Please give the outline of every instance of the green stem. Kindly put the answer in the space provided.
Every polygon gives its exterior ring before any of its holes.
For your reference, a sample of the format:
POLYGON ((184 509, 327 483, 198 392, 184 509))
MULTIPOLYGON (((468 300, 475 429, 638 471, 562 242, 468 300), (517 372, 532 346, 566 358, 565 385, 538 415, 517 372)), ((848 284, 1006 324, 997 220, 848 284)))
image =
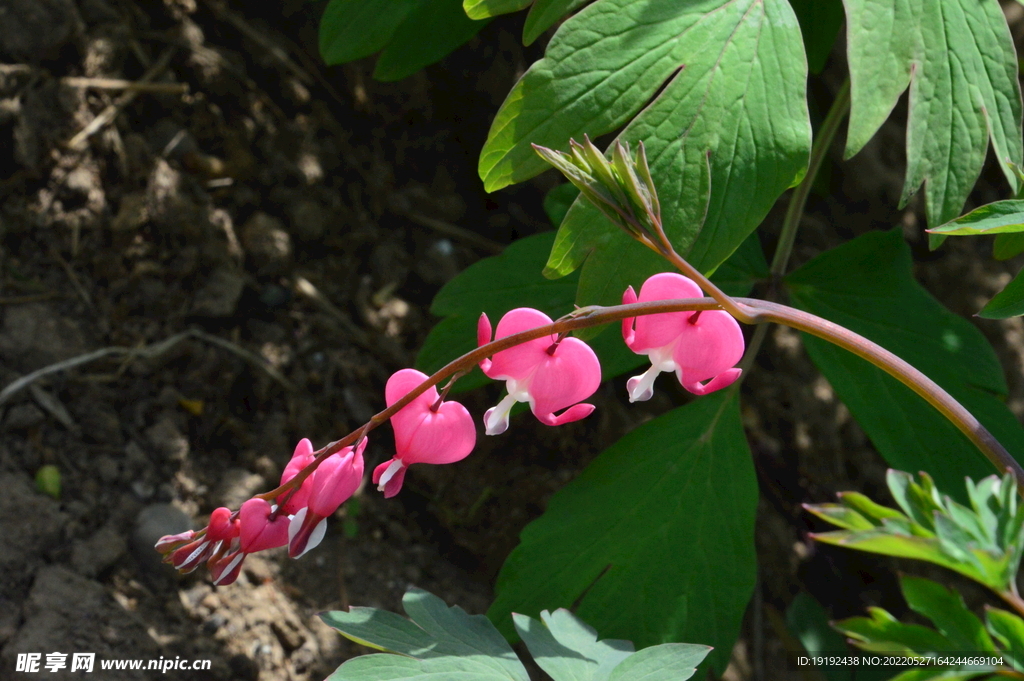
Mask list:
MULTIPOLYGON (((802 218, 807 199, 842 122, 850 107, 850 86, 848 78, 840 88, 814 140, 806 174, 791 196, 783 222, 779 238, 770 268, 771 282, 767 296, 769 300, 777 301, 778 283, 785 274, 788 263, 802 218)), ((742 381, 753 364, 767 334, 767 326, 759 324, 738 366, 743 370, 742 381)))
POLYGON ((840 88, 819 130, 812 147, 807 173, 792 195, 783 222, 779 239, 770 268, 773 279, 781 278, 785 273, 809 194, 840 126, 850 107, 850 84, 848 78, 840 88))
MULTIPOLYGON (((1002 445, 961 405, 936 383, 899 357, 871 341, 845 328, 812 314, 783 305, 757 299, 727 298, 731 306, 739 310, 743 317, 760 323, 771 322, 782 324, 827 340, 871 362, 908 386, 937 409, 969 438, 999 471, 1012 470, 1020 486, 1024 486, 1024 470, 1002 445)), ((292 479, 275 489, 257 496, 269 501, 298 486, 329 456, 352 444, 383 423, 425 391, 457 373, 470 370, 486 357, 528 341, 643 315, 671 312, 720 309, 724 307, 715 299, 702 298, 637 303, 607 307, 595 306, 580 309, 550 324, 492 341, 452 361, 395 403, 372 417, 368 422, 345 437, 328 445, 317 452, 315 460, 292 479)))

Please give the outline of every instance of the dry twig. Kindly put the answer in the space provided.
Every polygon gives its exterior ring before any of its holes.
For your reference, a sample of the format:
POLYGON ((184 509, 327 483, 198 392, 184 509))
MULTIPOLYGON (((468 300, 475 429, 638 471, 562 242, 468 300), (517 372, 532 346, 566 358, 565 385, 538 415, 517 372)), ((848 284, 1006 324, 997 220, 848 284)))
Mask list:
MULTIPOLYGON (((89 124, 68 141, 67 146, 73 150, 81 150, 91 136, 113 121, 120 112, 133 101, 141 90, 133 89, 125 92, 114 102, 93 119, 89 124)), ((175 47, 168 47, 137 82, 142 83, 149 83, 159 76, 167 67, 175 51, 175 47)))
POLYGON ((4 404, 15 394, 48 375, 68 370, 87 363, 110 356, 119 356, 131 359, 156 357, 166 352, 181 341, 192 338, 196 338, 225 349, 265 372, 289 391, 295 391, 294 385, 276 369, 259 356, 227 340, 196 330, 190 329, 167 338, 160 342, 138 348, 108 347, 74 357, 43 367, 24 376, 7 385, 0 393, 0 407, 4 404))

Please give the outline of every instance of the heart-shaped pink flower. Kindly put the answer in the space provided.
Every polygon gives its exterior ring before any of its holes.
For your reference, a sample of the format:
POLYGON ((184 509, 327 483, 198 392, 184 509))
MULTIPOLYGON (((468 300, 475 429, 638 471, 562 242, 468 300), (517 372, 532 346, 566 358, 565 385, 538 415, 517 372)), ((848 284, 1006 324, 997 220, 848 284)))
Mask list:
POLYGON ((314 548, 322 541, 326 531, 326 519, 334 513, 342 503, 353 495, 361 483, 364 469, 363 453, 369 441, 364 437, 355 449, 346 447, 325 459, 307 481, 311 482, 307 506, 299 509, 291 520, 288 531, 290 557, 297 558, 314 548))
MULTIPOLYGON (((624 340, 633 352, 648 356, 653 364, 644 374, 629 379, 627 386, 631 402, 648 400, 653 394, 653 383, 660 372, 674 371, 681 385, 692 394, 703 395, 729 386, 740 376, 741 370, 733 367, 742 357, 744 350, 744 339, 739 325, 731 315, 721 310, 685 311, 656 314, 624 319, 622 327, 624 340)), ((651 276, 642 286, 639 298, 630 286, 623 295, 623 304, 653 301, 704 297, 700 289, 690 278, 674 273, 662 273, 651 276)))
MULTIPOLYGON (((497 352, 492 358, 481 361, 480 367, 489 378, 506 381, 507 396, 484 415, 485 432, 489 435, 500 434, 507 429, 510 410, 516 402, 528 402, 535 416, 546 425, 560 425, 584 418, 594 411, 594 405, 577 403, 593 394, 601 383, 601 369, 596 355, 588 345, 576 338, 559 339, 556 333, 497 352)), ((530 308, 517 308, 506 313, 498 323, 495 340, 553 323, 545 313, 530 308)), ((478 323, 478 346, 491 341, 491 326, 486 314, 482 314, 478 323)))
POLYGON ((288 541, 288 531, 289 519, 285 514, 276 515, 272 520, 273 509, 267 501, 259 498, 253 498, 243 503, 239 511, 240 531, 240 545, 243 553, 250 553, 286 545, 288 541))
MULTIPOLYGON (((430 387, 389 419, 395 432, 396 455, 375 468, 372 479, 387 499, 395 496, 401 488, 407 467, 416 463, 446 464, 456 462, 468 456, 476 443, 476 430, 469 412, 458 402, 440 400, 436 387, 430 387)), ((386 402, 389 407, 429 378, 415 369, 403 369, 390 376, 385 391, 386 402)))

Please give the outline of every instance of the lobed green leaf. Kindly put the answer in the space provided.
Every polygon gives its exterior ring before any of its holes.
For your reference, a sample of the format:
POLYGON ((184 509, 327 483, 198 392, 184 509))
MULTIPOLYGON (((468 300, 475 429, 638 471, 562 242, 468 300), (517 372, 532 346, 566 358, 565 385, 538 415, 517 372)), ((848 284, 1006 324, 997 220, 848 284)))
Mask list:
POLYGON ((757 502, 757 484, 742 427, 736 393, 726 389, 676 409, 637 428, 602 453, 581 475, 552 497, 545 513, 522 531, 521 542, 501 569, 489 617, 501 626, 511 611, 533 613, 552 605, 567 607, 578 601, 577 614, 606 634, 634 641, 638 647, 672 641, 695 641, 716 647, 705 664, 723 671, 754 584, 756 568, 753 533, 757 502))
MULTIPOLYGON (((629 143, 644 142, 654 179, 658 183, 664 224, 675 247, 700 269, 710 273, 755 229, 781 192, 802 178, 811 142, 806 102, 806 67, 798 24, 787 1, 777 0, 706 0, 684 3, 663 3, 652 0, 598 0, 565 22, 548 45, 545 58, 534 64, 513 89, 496 117, 480 160, 480 174, 490 192, 539 173, 547 166, 533 154, 530 143, 567 150, 569 139, 604 134, 633 119, 618 138, 629 143)), ((598 210, 578 200, 561 226, 545 275, 564 276, 586 261, 576 302, 581 305, 614 303, 628 284, 637 287, 648 276, 665 269, 664 261, 616 229, 598 210)))
POLYGON ((613 669, 635 652, 631 642, 620 640, 598 640, 596 631, 565 609, 559 609, 552 613, 545 611, 540 612, 541 621, 516 613, 512 615, 516 631, 527 647, 535 662, 553 679, 569 681, 607 681, 613 669))
MULTIPOLYGON (((347 612, 335 611, 320 614, 321 620, 348 638, 360 644, 414 658, 418 661, 454 657, 468 665, 487 671, 487 678, 499 678, 505 681, 529 681, 529 676, 508 644, 486 617, 479 615, 470 616, 457 606, 448 607, 441 599, 423 590, 412 588, 403 596, 403 606, 411 621, 393 613, 373 608, 353 607, 347 612)), ((401 667, 419 673, 435 669, 427 665, 401 667)), ((415 676, 395 676, 382 678, 420 678, 415 676)), ((342 672, 349 663, 345 664, 335 674, 342 672)), ((339 676, 335 681, 350 677, 339 676)), ((472 670, 459 670, 467 674, 472 670)), ((362 679, 370 676, 353 676, 362 679)))
POLYGON ((907 139, 907 168, 903 203, 924 184, 928 225, 940 225, 958 216, 982 169, 989 140, 1014 191, 1019 181, 1006 162, 1022 163, 1021 97, 1014 46, 1003 12, 997 2, 970 0, 901 0, 845 0, 848 56, 852 99, 846 154, 851 157, 863 147, 889 115, 903 91, 910 87, 907 139))

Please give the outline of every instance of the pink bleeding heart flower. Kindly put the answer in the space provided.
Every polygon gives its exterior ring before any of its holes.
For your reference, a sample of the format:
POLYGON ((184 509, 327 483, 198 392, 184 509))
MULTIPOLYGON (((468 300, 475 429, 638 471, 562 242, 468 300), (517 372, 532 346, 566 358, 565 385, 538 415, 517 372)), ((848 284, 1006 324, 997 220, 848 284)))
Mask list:
MULTIPOLYGON (((476 430, 471 416, 464 406, 456 402, 440 400, 436 387, 430 387, 390 418, 395 434, 396 455, 375 468, 372 479, 386 498, 394 497, 401 489, 408 466, 417 463, 443 464, 456 462, 468 456, 476 443, 476 430)), ((413 369, 403 369, 391 376, 385 390, 386 403, 390 407, 426 380, 426 375, 413 369)))
POLYGON ((239 511, 237 520, 239 532, 237 544, 233 539, 228 550, 223 550, 210 557, 207 563, 215 586, 232 584, 238 577, 245 557, 250 553, 286 545, 288 541, 289 516, 276 514, 277 509, 261 498, 253 498, 243 503, 239 511))
POLYGON ((246 553, 253 553, 272 548, 283 546, 288 543, 288 531, 289 519, 287 515, 275 513, 275 509, 266 500, 259 498, 253 498, 243 503, 239 511, 240 531, 240 549, 246 553))
MULTIPOLYGON (((692 394, 705 395, 730 385, 741 375, 741 370, 733 367, 743 357, 744 339, 738 323, 728 312, 717 310, 662 313, 624 319, 622 329, 625 342, 632 351, 649 357, 652 365, 644 374, 629 379, 627 386, 631 402, 648 400, 653 394, 653 383, 660 372, 674 371, 681 385, 692 394)), ((661 273, 648 278, 642 287, 638 298, 631 286, 623 294, 623 304, 662 300, 704 297, 700 289, 690 278, 674 273, 661 273)))
MULTIPOLYGON (((282 485, 288 482, 315 460, 312 443, 304 437, 297 445, 291 459, 285 468, 280 481, 282 485)), ((306 506, 311 492, 312 476, 305 479, 299 489, 285 493, 279 497, 279 502, 284 501, 280 511, 286 515, 293 515, 306 506)))
MULTIPOLYGON (((578 403, 592 395, 601 383, 601 370, 599 361, 591 348, 579 339, 565 337, 559 341, 557 334, 552 334, 498 352, 489 360, 480 361, 481 370, 491 379, 506 381, 507 396, 484 415, 485 432, 489 435, 499 434, 507 430, 510 410, 516 402, 528 402, 535 416, 546 425, 560 425, 584 418, 594 411, 594 405, 578 403), (566 409, 560 415, 554 413, 566 409)), ((517 308, 506 313, 498 323, 495 340, 553 323, 545 313, 530 308, 517 308)), ((478 346, 491 341, 491 324, 485 313, 478 321, 478 346)))
POLYGON ((333 514, 341 504, 353 495, 361 483, 364 469, 363 452, 368 444, 365 436, 353 452, 353 447, 346 447, 325 459, 307 481, 311 481, 307 505, 299 510, 290 521, 288 531, 290 557, 297 558, 314 548, 322 541, 326 531, 327 518, 333 514))

